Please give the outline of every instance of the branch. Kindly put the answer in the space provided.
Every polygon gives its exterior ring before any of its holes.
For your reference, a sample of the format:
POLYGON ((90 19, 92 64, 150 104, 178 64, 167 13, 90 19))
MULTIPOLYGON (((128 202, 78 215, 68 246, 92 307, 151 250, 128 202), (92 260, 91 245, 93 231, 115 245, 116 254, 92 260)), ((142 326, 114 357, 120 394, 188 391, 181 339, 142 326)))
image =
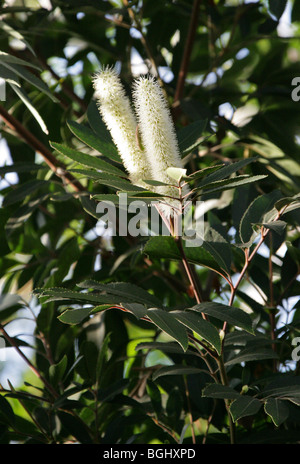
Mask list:
POLYGON ((41 142, 19 122, 16 118, 6 111, 4 107, 0 105, 0 115, 2 119, 6 124, 9 127, 14 131, 30 146, 37 152, 41 154, 47 164, 54 173, 64 181, 68 184, 73 187, 75 191, 80 192, 86 191, 85 190, 81 183, 67 171, 65 165, 57 160, 50 150, 41 142))
POLYGON ((186 41, 178 78, 173 105, 178 105, 180 100, 183 95, 184 86, 191 54, 195 37, 198 21, 198 16, 200 4, 201 0, 194 0, 190 22, 189 26, 188 35, 186 41))
POLYGON ((35 374, 43 383, 47 389, 53 396, 55 399, 59 396, 57 392, 54 390, 52 386, 43 375, 39 373, 39 372, 36 368, 26 356, 20 349, 18 345, 15 343, 14 339, 9 336, 4 327, 1 323, 0 326, 0 331, 3 335, 3 336, 11 346, 15 348, 15 349, 21 357, 27 364, 29 367, 35 374))

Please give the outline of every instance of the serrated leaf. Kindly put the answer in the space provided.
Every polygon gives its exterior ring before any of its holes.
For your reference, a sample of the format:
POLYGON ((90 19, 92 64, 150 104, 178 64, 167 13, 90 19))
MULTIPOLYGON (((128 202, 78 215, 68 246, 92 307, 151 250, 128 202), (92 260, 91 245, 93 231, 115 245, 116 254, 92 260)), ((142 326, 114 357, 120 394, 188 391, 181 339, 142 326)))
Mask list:
MULTIPOLYGON (((5 62, 1 61, 3 66, 17 75, 28 82, 39 90, 47 95, 53 102, 58 103, 58 102, 57 98, 53 95, 51 91, 45 83, 39 78, 31 72, 24 67, 14 63, 5 61, 5 62)), ((28 64, 26 61, 26 66, 28 66, 28 64)), ((1 59, 3 57, 1 56, 0 56, 1 59)))
POLYGON ((300 202, 300 194, 298 194, 292 197, 286 197, 282 198, 276 202, 275 203, 274 205, 277 210, 280 211, 284 208, 290 205, 295 202, 298 203, 300 202))
POLYGON ((13 409, 10 404, 3 395, 0 395, 0 422, 2 422, 1 419, 1 415, 4 420, 4 421, 9 423, 13 425, 15 422, 15 415, 13 409))
POLYGON ((108 142, 107 140, 96 135, 95 132, 88 127, 78 123, 74 121, 67 121, 68 126, 74 135, 80 140, 88 146, 94 149, 103 155, 121 164, 121 159, 115 146, 112 142, 108 142))
MULTIPOLYGON (((176 343, 172 342, 143 342, 138 344, 135 348, 135 350, 144 350, 142 349, 151 350, 159 350, 163 352, 164 353, 173 353, 182 355, 182 350, 180 346, 176 343)), ((188 349, 185 353, 185 355, 189 355, 193 356, 195 355, 194 351, 188 349)))
POLYGON ((171 186, 174 184, 169 184, 164 182, 156 181, 158 180, 148 179, 142 179, 144 183, 145 183, 152 186, 171 186))
POLYGON ((94 304, 92 303, 100 304, 107 303, 111 305, 119 303, 119 298, 113 295, 108 295, 97 293, 87 293, 73 291, 62 287, 51 287, 53 288, 39 289, 35 289, 34 294, 41 298, 47 297, 46 302, 55 301, 64 301, 66 300, 74 302, 84 302, 94 304))
POLYGON ((102 119, 96 102, 92 99, 88 106, 87 112, 87 116, 89 124, 92 130, 93 130, 97 137, 102 138, 100 139, 109 145, 113 145, 113 142, 110 133, 102 119))
POLYGON ((147 310, 146 306, 143 305, 138 303, 121 303, 121 304, 124 308, 132 313, 137 319, 141 319, 142 318, 147 314, 147 310))
POLYGON ((280 192, 276 191, 276 190, 268 194, 262 195, 253 200, 253 201, 248 207, 241 219, 239 227, 239 233, 241 241, 248 246, 253 242, 257 234, 253 230, 253 224, 261 223, 265 222, 269 222, 277 216, 275 211, 273 217, 271 217, 270 212, 272 212, 275 204, 281 196, 280 192), (265 221, 265 217, 269 217, 267 221, 265 221))
POLYGON ((282 234, 287 225, 286 221, 278 220, 276 221, 275 221, 267 223, 261 223, 256 225, 261 226, 262 226, 268 229, 270 229, 278 234, 282 234))
POLYGON ((232 261, 231 246, 222 235, 217 232, 214 228, 210 227, 205 231, 202 247, 207 251, 213 256, 215 260, 226 273, 230 274, 231 263, 232 261))
MULTIPOLYGON (((32 54, 36 56, 34 49, 32 48, 30 44, 20 32, 4 21, 1 20, 0 23, 1 30, 5 32, 8 36, 10 36, 19 41, 23 42, 27 48, 31 51, 32 54)), ((41 69, 34 65, 33 65, 29 62, 30 63, 26 65, 35 67, 41 71, 41 69)))
POLYGON ((113 188, 117 190, 121 190, 123 194, 124 193, 128 193, 126 195, 138 193, 136 194, 141 194, 145 191, 140 187, 135 185, 125 179, 121 179, 116 177, 115 178, 106 176, 102 176, 95 180, 96 183, 108 186, 113 188))
POLYGON ((69 309, 65 310, 62 314, 58 316, 58 318, 62 323, 74 325, 80 323, 88 317, 91 311, 91 308, 80 308, 76 309, 69 309))
POLYGON ((28 162, 18 162, 11 165, 1 166, 0 169, 0 174, 4 174, 12 172, 20 173, 27 172, 33 172, 39 170, 43 170, 47 169, 47 167, 42 165, 28 162))
POLYGON ((105 284, 95 281, 91 280, 87 280, 77 284, 81 288, 87 288, 104 292, 108 295, 113 295, 118 297, 125 302, 131 302, 145 304, 152 307, 155 305, 161 306, 161 302, 156 297, 140 287, 137 286, 137 285, 126 282, 116 282, 105 284))
POLYGON ((214 193, 216 192, 229 190, 234 188, 258 181, 263 179, 267 176, 263 175, 251 176, 245 175, 241 175, 236 177, 228 179, 217 181, 206 185, 202 187, 197 187, 195 190, 196 194, 195 197, 196 197, 203 193, 208 194, 214 193))
POLYGON ((44 133, 48 135, 50 133, 49 132, 45 123, 42 117, 37 110, 33 104, 28 96, 23 89, 13 83, 9 82, 11 87, 18 96, 23 102, 36 120, 44 133))
POLYGON ((243 395, 238 398, 234 400, 230 407, 230 412, 234 422, 235 422, 243 417, 257 414, 262 404, 258 399, 247 395, 243 395))
POLYGON ((244 362, 254 361, 266 359, 277 359, 278 355, 270 348, 264 347, 259 347, 252 346, 244 349, 240 351, 237 355, 230 359, 225 362, 226 366, 230 365, 237 364, 244 362))
POLYGON ((101 377, 107 354, 110 341, 111 335, 109 332, 105 337, 102 343, 102 345, 98 355, 96 366, 96 379, 98 383, 98 386, 101 387, 101 377))
POLYGON ((87 430, 86 424, 78 417, 71 414, 67 412, 62 411, 58 411, 57 415, 60 421, 67 431, 77 439, 79 443, 84 444, 92 444, 92 439, 89 434, 87 430))
POLYGON ((39 71, 42 71, 41 68, 29 61, 30 62, 28 62, 17 57, 9 54, 3 51, 0 51, 0 61, 3 63, 10 63, 17 64, 22 66, 31 67, 39 71))
POLYGON ((182 156, 186 156, 188 154, 201 143, 203 139, 202 134, 205 129, 207 124, 207 120, 198 120, 179 130, 177 134, 179 149, 182 156))
MULTIPOLYGON (((173 237, 167 236, 156 236, 150 238, 147 242, 145 246, 143 251, 151 258, 163 259, 180 260, 182 259, 179 249, 175 242, 173 237)), ((183 245, 186 257, 189 262, 207 267, 220 273, 223 275, 223 271, 219 264, 209 252, 202 247, 187 247, 183 240, 183 245)))
POLYGON ((203 397, 207 397, 219 399, 235 399, 239 397, 240 395, 237 391, 232 388, 231 387, 219 384, 209 384, 203 389, 202 394, 203 397))
POLYGON ((147 317, 160 329, 176 340, 181 346, 184 351, 186 351, 188 346, 188 338, 186 330, 182 325, 182 324, 178 322, 174 316, 168 312, 161 309, 148 309, 147 313, 147 317))
POLYGON ((67 357, 68 356, 64 355, 61 360, 57 363, 56 364, 52 364, 49 368, 49 376, 52 386, 56 387, 58 384, 63 378, 67 365, 67 357))
POLYGON ((198 311, 220 320, 225 321, 232 325, 243 329, 250 333, 253 333, 252 321, 250 317, 246 312, 241 309, 231 306, 224 305, 220 303, 212 302, 204 302, 194 306, 188 309, 195 311, 198 311))
POLYGON ((249 164, 256 161, 258 158, 256 157, 252 157, 254 158, 248 158, 244 159, 225 165, 205 178, 203 182, 202 182, 197 186, 200 187, 206 185, 213 182, 219 181, 228 177, 235 173, 249 164))
POLYGON ((221 165, 209 166, 201 170, 194 172, 194 173, 184 177, 184 180, 188 182, 191 181, 203 178, 212 173, 216 171, 224 166, 224 164, 221 165))
POLYGON ((289 409, 285 402, 284 401, 277 398, 269 398, 265 403, 264 407, 265 411, 271 418, 274 423, 277 427, 281 425, 288 417, 289 415, 289 409))
POLYGON ((203 319, 200 314, 193 313, 189 311, 173 311, 169 314, 174 314, 175 318, 184 325, 196 333, 214 347, 219 355, 221 352, 221 342, 218 330, 209 322, 203 319))
POLYGON ((17 186, 6 195, 3 201, 3 206, 8 206, 21 201, 23 200, 29 195, 36 191, 40 188, 50 183, 46 182, 48 181, 37 179, 33 179, 17 186))
POLYGON ((153 373, 152 377, 153 381, 157 380, 158 378, 163 376, 180 375, 184 375, 199 374, 203 373, 203 369, 198 368, 193 366, 179 365, 172 365, 170 366, 166 366, 162 367, 153 373))
POLYGON ((122 171, 109 163, 103 160, 98 157, 89 155, 85 153, 80 152, 74 149, 55 142, 50 142, 50 145, 57 151, 65 156, 82 165, 101 171, 119 176, 126 177, 126 174, 122 171))

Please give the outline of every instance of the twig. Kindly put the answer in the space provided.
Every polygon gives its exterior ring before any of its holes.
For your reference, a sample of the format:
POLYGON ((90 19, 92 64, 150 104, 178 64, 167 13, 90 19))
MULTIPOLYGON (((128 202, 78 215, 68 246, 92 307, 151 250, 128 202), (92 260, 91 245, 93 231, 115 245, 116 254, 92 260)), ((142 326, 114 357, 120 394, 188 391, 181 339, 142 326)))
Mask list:
POLYGON ((152 53, 146 37, 143 31, 142 25, 140 21, 137 17, 135 13, 128 3, 128 0, 123 0, 123 5, 127 8, 128 12, 129 15, 132 21, 133 25, 137 30, 140 33, 141 37, 140 39, 145 50, 149 60, 155 72, 156 76, 160 83, 161 85, 162 83, 159 75, 158 68, 158 67, 152 53))
POLYGON ((0 115, 3 120, 9 128, 10 128, 14 131, 30 146, 37 152, 41 154, 47 164, 50 168, 57 176, 61 178, 68 184, 77 192, 81 192, 85 191, 84 187, 80 183, 79 181, 68 172, 67 172, 64 164, 58 161, 48 148, 41 142, 30 132, 12 115, 7 111, 6 111, 4 107, 0 105, 0 115))
POLYGON ((182 59, 175 93, 173 106, 176 106, 183 95, 185 81, 188 69, 188 67, 195 37, 198 20, 198 16, 200 4, 201 0, 194 0, 191 16, 189 27, 188 34, 186 41, 183 55, 182 59))
POLYGON ((13 346, 20 356, 26 363, 29 367, 42 382, 50 393, 52 394, 55 399, 59 396, 58 394, 49 383, 31 362, 15 342, 9 335, 2 324, 0 324, 0 331, 3 335, 4 337, 11 346, 13 346))
POLYGON ((183 376, 184 380, 185 390, 186 395, 187 403, 189 414, 190 428, 191 426, 192 442, 194 444, 196 444, 196 439, 194 425, 193 421, 192 410, 191 405, 189 391, 186 376, 183 376))

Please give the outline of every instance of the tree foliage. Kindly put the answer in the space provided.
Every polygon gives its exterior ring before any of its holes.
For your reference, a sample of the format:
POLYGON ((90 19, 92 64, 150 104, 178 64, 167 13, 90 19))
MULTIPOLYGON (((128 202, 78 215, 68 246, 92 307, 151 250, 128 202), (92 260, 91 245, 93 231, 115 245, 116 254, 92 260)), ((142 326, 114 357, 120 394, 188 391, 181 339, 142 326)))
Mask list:
POLYGON ((0 307, 1 353, 13 349, 28 368, 19 386, 4 378, 6 363, 1 361, 0 443, 158 444, 299 443, 300 421, 300 386, 298 345, 300 284, 299 189, 300 182, 299 107, 296 77, 300 76, 299 54, 300 2, 272 0, 255 2, 179 0, 24 1, 1 2, 0 76, 5 82, 5 97, 0 106, 1 134, 1 237, 0 246, 1 294, 0 307), (101 66, 116 65, 129 96, 134 76, 149 72, 159 78, 169 102, 186 171, 176 180, 188 183, 195 199, 205 202, 205 233, 201 246, 189 247, 186 240, 171 235, 143 236, 117 235, 111 238, 99 227, 97 205, 103 199, 118 205, 120 192, 127 192, 129 201, 158 198, 150 189, 137 188, 129 183, 118 152, 100 116, 93 94, 92 78, 101 66), (24 337, 22 323, 24 316, 35 323, 30 343, 24 337), (288 31, 283 30, 285 12, 290 12, 291 24, 288 31), (16 335, 10 328, 16 323, 19 328, 16 335))

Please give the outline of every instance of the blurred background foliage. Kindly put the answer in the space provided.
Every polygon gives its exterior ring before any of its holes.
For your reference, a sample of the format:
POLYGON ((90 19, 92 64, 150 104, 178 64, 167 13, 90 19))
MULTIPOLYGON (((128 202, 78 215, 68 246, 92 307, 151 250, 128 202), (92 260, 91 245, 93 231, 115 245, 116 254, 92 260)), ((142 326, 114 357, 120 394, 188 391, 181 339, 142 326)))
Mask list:
MULTIPOLYGON (((0 109, 1 141, 0 275, 1 279, 0 319, 6 361, 0 362, 2 391, 0 398, 0 443, 227 443, 229 439, 228 416, 220 393, 200 395, 212 377, 204 359, 173 344, 165 333, 127 313, 111 310, 81 319, 78 324, 65 324, 58 317, 67 306, 56 300, 39 300, 31 292, 38 288, 63 287, 73 291, 79 282, 90 279, 105 283, 126 282, 138 285, 160 299, 166 307, 186 307, 195 303, 188 281, 180 263, 166 259, 158 253, 152 257, 142 252, 145 240, 116 236, 113 240, 96 232, 97 221, 89 195, 111 193, 111 188, 70 170, 78 165, 53 149, 49 142, 56 142, 89 154, 96 155, 95 143, 105 143, 113 160, 117 156, 100 119, 93 96, 92 76, 102 65, 115 65, 128 91, 135 76, 149 72, 159 77, 169 100, 178 133, 189 125, 195 131, 188 133, 194 145, 185 159, 188 173, 222 162, 230 162, 257 156, 257 162, 247 166, 246 174, 267 176, 261 182, 202 196, 208 206, 206 221, 231 243, 239 243, 239 225, 247 207, 259 195, 270 195, 270 202, 299 194, 300 180, 300 93, 294 79, 300 75, 300 1, 287 0, 246 1, 242 0, 97 0, 9 0, 0 2, 0 51, 1 104, 0 109), (75 137, 73 122, 89 128, 91 137, 75 137), (189 367, 191 371, 165 371, 158 369, 172 366, 189 367)), ((252 263, 236 297, 235 304, 249 309, 262 338, 249 339, 234 332, 226 344, 231 354, 242 347, 248 350, 236 363, 228 364, 231 388, 240 391, 245 385, 255 394, 274 384, 275 397, 266 390, 271 400, 258 412, 255 400, 244 417, 235 412, 237 443, 299 443, 300 429, 298 363, 292 361, 292 340, 299 333, 299 211, 295 206, 286 216, 287 226, 281 234, 270 234, 252 263), (276 362, 258 347, 270 348, 270 339, 277 354, 276 362)), ((227 304, 230 294, 226 279, 200 263, 196 269, 205 300, 227 304)), ((243 268, 243 254, 236 246, 230 264, 233 275, 243 268)))

